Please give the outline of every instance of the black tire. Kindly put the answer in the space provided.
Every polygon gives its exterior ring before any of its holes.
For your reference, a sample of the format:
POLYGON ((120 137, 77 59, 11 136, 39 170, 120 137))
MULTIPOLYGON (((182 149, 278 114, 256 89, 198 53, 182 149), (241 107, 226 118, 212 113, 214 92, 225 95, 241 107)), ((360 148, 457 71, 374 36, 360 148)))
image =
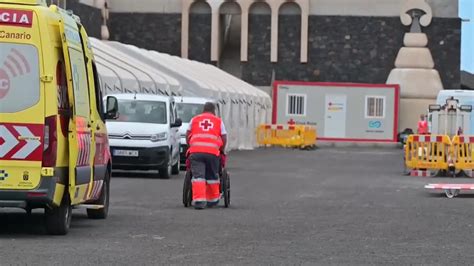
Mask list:
POLYGON ((181 163, 180 159, 180 155, 178 155, 178 157, 177 161, 175 165, 173 165, 171 173, 173 175, 178 175, 180 172, 181 167, 180 164, 181 163))
POLYGON ((172 174, 172 167, 171 165, 167 165, 169 166, 163 168, 159 168, 159 177, 162 179, 170 179, 172 174))
POLYGON ((222 183, 224 198, 224 204, 225 208, 228 208, 230 205, 230 177, 227 171, 225 170, 223 171, 222 182, 224 183, 222 183))
POLYGON ((191 206, 192 200, 192 175, 190 171, 187 171, 184 179, 183 190, 183 203, 184 207, 188 207, 191 206))
POLYGON ((60 205, 59 207, 47 208, 45 210, 46 230, 48 234, 55 235, 66 235, 68 232, 70 227, 72 216, 72 207, 70 201, 69 195, 67 191, 65 191, 60 205))
POLYGON ((110 192, 110 175, 108 171, 107 170, 106 174, 102 188, 100 197, 95 204, 102 205, 105 207, 101 209, 87 209, 87 214, 89 219, 106 219, 108 215, 109 206, 110 192))

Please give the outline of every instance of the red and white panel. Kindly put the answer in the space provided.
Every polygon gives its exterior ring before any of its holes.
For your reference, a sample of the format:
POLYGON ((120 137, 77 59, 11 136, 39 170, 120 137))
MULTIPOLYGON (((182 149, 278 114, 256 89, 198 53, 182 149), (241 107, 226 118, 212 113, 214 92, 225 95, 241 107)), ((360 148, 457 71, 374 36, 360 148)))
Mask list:
POLYGON ((431 177, 432 175, 431 171, 425 170, 412 170, 410 173, 411 176, 424 177, 431 177))
MULTIPOLYGON (((92 184, 92 190, 90 193, 89 199, 91 200, 95 200, 99 198, 101 194, 101 192, 103 185, 103 180, 97 180, 99 181, 94 181, 92 184)), ((84 200, 86 200, 87 194, 87 192, 84 197, 85 197, 84 200)), ((87 186, 87 191, 89 188, 89 183, 87 186)))
POLYGON ((443 141, 443 137, 442 136, 424 135, 417 135, 413 137, 414 142, 427 143, 440 143, 443 141))
POLYGON ((429 189, 440 190, 457 190, 474 190, 474 184, 428 184, 430 185, 425 185, 425 188, 429 189))
POLYGON ((88 133, 79 133, 78 136, 78 151, 77 166, 82 166, 89 165, 90 163, 91 143, 90 134, 88 133))
POLYGON ((37 161, 42 161, 42 138, 44 134, 44 130, 43 125, 37 124, 11 124, 5 123, 0 125, 0 160, 14 160, 37 161))
POLYGON ((265 125, 265 129, 282 130, 294 130, 297 128, 293 125, 277 125, 274 124, 270 125, 265 125))
POLYGON ((463 136, 459 137, 460 144, 461 143, 465 143, 469 144, 474 143, 474 136, 466 137, 464 136, 463 136))

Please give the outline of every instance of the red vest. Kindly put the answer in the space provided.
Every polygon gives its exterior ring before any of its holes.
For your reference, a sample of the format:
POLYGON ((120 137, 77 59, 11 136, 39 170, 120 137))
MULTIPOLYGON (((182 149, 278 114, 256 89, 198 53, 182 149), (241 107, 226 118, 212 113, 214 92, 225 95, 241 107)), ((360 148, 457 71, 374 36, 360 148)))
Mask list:
POLYGON ((192 119, 191 130, 191 134, 189 142, 189 148, 188 150, 190 154, 195 153, 207 153, 219 156, 220 152, 220 149, 223 144, 221 137, 221 126, 222 120, 218 117, 210 113, 204 113, 197 116, 192 119))
POLYGON ((428 132, 428 125, 427 121, 421 121, 421 119, 418 123, 418 127, 417 131, 419 131, 416 133, 421 134, 427 134, 428 132))

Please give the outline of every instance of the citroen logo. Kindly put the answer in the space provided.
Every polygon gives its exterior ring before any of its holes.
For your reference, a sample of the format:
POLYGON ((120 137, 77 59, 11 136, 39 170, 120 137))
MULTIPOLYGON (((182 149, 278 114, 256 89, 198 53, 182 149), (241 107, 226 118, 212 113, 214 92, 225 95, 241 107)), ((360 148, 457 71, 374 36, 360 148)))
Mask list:
POLYGON ((123 139, 132 139, 131 135, 129 134, 125 134, 123 137, 123 139))

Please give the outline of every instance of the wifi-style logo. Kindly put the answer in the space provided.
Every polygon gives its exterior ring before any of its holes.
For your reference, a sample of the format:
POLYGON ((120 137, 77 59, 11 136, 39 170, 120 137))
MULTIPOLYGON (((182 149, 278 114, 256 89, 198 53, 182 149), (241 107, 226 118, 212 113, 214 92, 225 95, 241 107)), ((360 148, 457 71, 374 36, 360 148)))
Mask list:
POLYGON ((29 74, 31 71, 30 65, 23 54, 17 50, 13 48, 5 58, 1 68, 0 69, 0 99, 4 98, 8 93, 11 88, 11 81, 14 79, 19 78, 24 75, 29 74))

